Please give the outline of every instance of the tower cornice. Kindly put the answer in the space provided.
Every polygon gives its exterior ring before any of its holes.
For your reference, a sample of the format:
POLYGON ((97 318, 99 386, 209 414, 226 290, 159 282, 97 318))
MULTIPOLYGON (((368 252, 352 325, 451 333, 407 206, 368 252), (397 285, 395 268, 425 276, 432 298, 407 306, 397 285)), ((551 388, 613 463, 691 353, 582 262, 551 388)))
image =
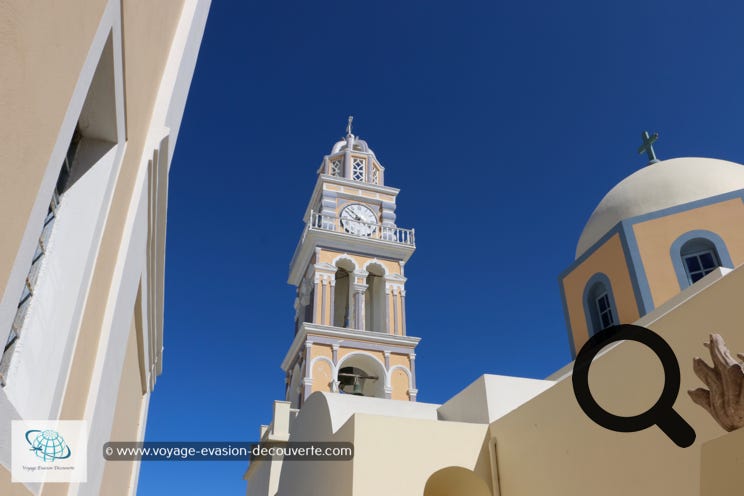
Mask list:
POLYGON ((409 355, 414 354, 414 350, 421 339, 420 337, 393 335, 379 332, 358 330, 308 323, 303 323, 296 335, 286 355, 281 364, 281 368, 286 372, 290 369, 296 355, 307 342, 327 344, 349 344, 349 341, 358 342, 365 342, 371 345, 378 345, 391 352, 409 355))
POLYGON ((320 246, 328 249, 369 255, 385 259, 408 261, 416 249, 412 239, 410 244, 358 236, 336 231, 313 228, 312 222, 307 222, 302 235, 290 264, 288 283, 294 286, 298 285, 311 258, 315 252, 315 248, 320 246))

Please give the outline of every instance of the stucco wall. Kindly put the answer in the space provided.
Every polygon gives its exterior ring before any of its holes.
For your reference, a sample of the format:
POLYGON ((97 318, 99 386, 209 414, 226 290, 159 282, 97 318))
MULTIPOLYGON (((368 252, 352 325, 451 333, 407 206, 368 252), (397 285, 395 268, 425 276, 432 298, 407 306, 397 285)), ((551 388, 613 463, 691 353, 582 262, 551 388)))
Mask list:
POLYGON ((678 237, 692 230, 707 230, 713 232, 722 238, 725 243, 735 267, 744 263, 744 229, 744 203, 741 198, 735 198, 730 200, 677 213, 635 224, 632 226, 636 239, 653 300, 655 306, 659 306, 681 290, 672 262, 670 248, 678 237))
POLYGON ((584 292, 588 281, 595 273, 604 273, 610 280, 620 322, 629 323, 639 318, 638 306, 619 233, 615 234, 563 278, 561 282, 565 299, 565 305, 576 351, 588 340, 589 334, 584 307, 584 292))
MULTIPOLYGON (((48 167, 59 169, 62 160, 49 163, 73 92, 76 85, 107 2, 103 0, 92 0, 85 2, 30 2, 19 0, 7 0, 2 3, 2 19, 0 26, 0 105, 3 117, 0 121, 0 134, 4 137, 0 152, 0 161, 3 165, 2 178, 0 182, 0 211, 14 213, 0 218, 3 235, 0 245, 0 288, 5 288, 0 323, 7 328, 21 291, 22 279, 29 267, 33 251, 19 250, 25 235, 27 241, 33 243, 38 236, 51 194, 43 198, 36 198, 48 167), (16 272, 16 280, 9 288, 7 284, 17 255, 22 256, 26 262, 16 272), (33 225, 26 226, 33 212, 33 225)), ((74 129, 70 128, 67 137, 67 144, 74 129)))
MULTIPOLYGON (((703 409, 692 403, 685 391, 703 386, 692 371, 692 357, 708 355, 703 344, 710 332, 720 332, 733 352, 744 351, 744 335, 741 331, 744 314, 741 297, 744 292, 744 270, 739 268, 647 325, 665 338, 676 354, 681 368, 681 391, 674 408, 697 432, 697 440, 691 447, 684 449, 678 447, 656 427, 634 433, 618 433, 602 428, 586 417, 575 400, 570 376, 514 411, 491 424, 491 435, 497 446, 497 458, 502 496, 534 496, 564 494, 579 496, 640 494, 644 495, 673 494, 680 496, 695 496, 699 494, 701 445, 724 432, 703 409)), ((659 362, 646 348, 633 342, 623 342, 598 357, 592 365, 590 383, 596 399, 610 411, 619 414, 640 413, 649 407, 658 396, 662 382, 659 362)))
MULTIPOLYGON (((137 346, 136 329, 133 321, 127 341, 125 358, 118 391, 118 396, 116 404, 116 411, 110 437, 110 441, 131 441, 139 439, 139 434, 143 426, 139 424, 142 419, 141 414, 144 398, 139 363, 139 355, 137 346)), ((135 468, 135 462, 123 461, 106 462, 100 492, 111 496, 128 494, 133 480, 132 472, 135 468)))
POLYGON ((701 469, 701 481, 700 496, 710 496, 733 495, 742 493, 744 486, 744 445, 744 428, 733 432, 725 434, 709 441, 702 446, 701 469))

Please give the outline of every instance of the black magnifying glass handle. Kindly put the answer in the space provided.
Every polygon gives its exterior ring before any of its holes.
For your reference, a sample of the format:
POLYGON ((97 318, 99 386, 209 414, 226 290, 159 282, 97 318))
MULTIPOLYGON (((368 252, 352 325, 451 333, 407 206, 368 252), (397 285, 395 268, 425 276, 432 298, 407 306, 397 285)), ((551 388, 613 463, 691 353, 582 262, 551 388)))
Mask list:
POLYGON ((667 413, 659 419, 657 424, 662 431, 678 446, 684 448, 691 446, 694 442, 696 438, 696 434, 693 428, 673 409, 669 409, 667 413))

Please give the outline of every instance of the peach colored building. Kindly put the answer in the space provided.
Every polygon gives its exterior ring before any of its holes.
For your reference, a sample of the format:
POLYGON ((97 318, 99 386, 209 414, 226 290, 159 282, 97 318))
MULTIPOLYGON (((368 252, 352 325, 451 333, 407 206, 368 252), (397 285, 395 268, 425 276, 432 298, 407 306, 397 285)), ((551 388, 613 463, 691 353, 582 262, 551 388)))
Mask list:
POLYGON ((51 2, 8 1, 2 3, 0 118, 0 205, 3 233, 0 243, 0 333, 3 349, 0 359, 0 495, 135 494, 140 466, 133 462, 106 462, 100 454, 104 441, 143 439, 150 395, 163 366, 163 284, 168 181, 170 165, 209 7, 209 0, 146 1, 142 0, 98 0, 51 2), (87 483, 11 483, 11 420, 51 419, 84 420, 89 424, 87 483))
MULTIPOLYGON (((287 375, 287 396, 274 404, 272 423, 261 427, 261 441, 341 441, 354 443, 354 458, 349 461, 252 461, 245 474, 248 496, 304 495, 487 496, 705 495, 740 494, 744 467, 741 455, 742 432, 726 434, 704 410, 693 403, 684 391, 702 386, 692 369, 692 358, 706 353, 701 344, 711 332, 721 333, 733 352, 744 352, 744 204, 744 165, 694 157, 651 162, 611 190, 593 213, 579 241, 575 262, 559 277, 573 353, 593 334, 618 323, 634 323, 651 329, 667 340, 681 366, 681 389, 673 407, 696 431, 696 441, 686 449, 675 445, 656 425, 638 432, 620 433, 598 426, 583 413, 572 391, 572 362, 546 380, 484 375, 442 405, 415 402, 414 338, 407 338, 402 297, 391 288, 404 282, 403 265, 413 250, 413 236, 403 238, 392 213, 396 191, 382 186, 382 171, 370 177, 368 167, 379 165, 374 155, 350 133, 324 160, 312 199, 305 216, 306 227, 291 266, 290 283, 298 286, 296 334, 282 365, 287 375), (354 176, 356 155, 366 159, 364 174, 354 176), (376 275, 386 284, 380 289, 369 275, 376 275), (392 370, 405 370, 398 380, 392 370)), ((590 383, 596 402, 615 415, 636 416, 654 405, 664 385, 664 371, 651 349, 633 341, 620 341, 604 348, 592 362, 590 383)))

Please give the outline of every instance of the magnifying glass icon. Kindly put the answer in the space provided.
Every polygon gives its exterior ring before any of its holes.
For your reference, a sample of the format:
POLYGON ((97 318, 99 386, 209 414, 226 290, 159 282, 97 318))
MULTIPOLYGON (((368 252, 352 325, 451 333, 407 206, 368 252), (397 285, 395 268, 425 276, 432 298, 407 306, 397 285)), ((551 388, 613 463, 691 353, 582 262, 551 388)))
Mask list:
POLYGON ((672 408, 678 395, 681 381, 679 364, 669 344, 660 336, 651 330, 641 326, 625 324, 608 328, 592 336, 580 350, 574 363, 572 379, 575 397, 585 414, 596 423, 608 429, 619 432, 635 432, 656 425, 676 444, 683 448, 688 447, 694 443, 696 436, 694 429, 672 408), (588 377, 591 362, 601 349, 611 343, 622 340, 636 341, 649 347, 661 361, 665 375, 664 388, 657 402, 648 410, 638 415, 626 417, 612 414, 603 409, 594 399, 589 388, 588 377))

